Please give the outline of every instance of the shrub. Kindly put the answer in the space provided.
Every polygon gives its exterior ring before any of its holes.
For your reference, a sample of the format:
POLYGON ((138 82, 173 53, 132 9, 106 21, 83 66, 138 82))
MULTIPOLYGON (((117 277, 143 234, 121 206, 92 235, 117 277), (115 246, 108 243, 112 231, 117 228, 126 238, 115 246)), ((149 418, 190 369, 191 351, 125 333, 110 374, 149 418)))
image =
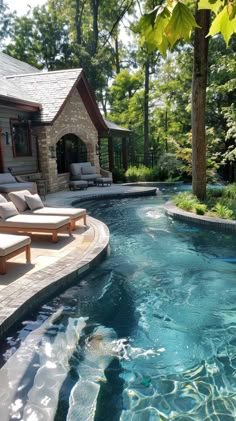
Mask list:
POLYGON ((120 182, 124 182, 126 181, 125 174, 124 170, 123 169, 115 168, 112 170, 113 182, 115 183, 120 182))
POLYGON ((233 211, 226 206, 220 202, 217 202, 214 208, 214 210, 219 218, 227 219, 231 219, 233 216, 233 211))
POLYGON ((234 183, 235 184, 231 184, 226 187, 225 188, 223 192, 223 196, 226 197, 230 198, 231 199, 236 200, 236 184, 234 183))
POLYGON ((195 205, 195 211, 197 215, 203 215, 205 214, 207 210, 207 206, 203 204, 199 203, 195 205))
POLYGON ((199 202, 195 195, 190 194, 192 193, 185 192, 183 193, 179 193, 174 199, 174 203, 180 208, 187 211, 192 211, 196 206, 199 202))
POLYGON ((135 166, 131 166, 131 168, 130 166, 126 172, 125 171, 125 175, 127 179, 127 180, 133 182, 138 181, 138 168, 135 166))

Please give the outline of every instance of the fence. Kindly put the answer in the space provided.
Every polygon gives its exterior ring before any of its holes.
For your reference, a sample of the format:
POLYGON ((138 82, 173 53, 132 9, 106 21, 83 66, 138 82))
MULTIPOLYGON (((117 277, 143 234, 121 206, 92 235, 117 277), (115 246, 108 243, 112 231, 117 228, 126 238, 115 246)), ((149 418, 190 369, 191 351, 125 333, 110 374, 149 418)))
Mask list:
MULTIPOLYGON (((139 154, 132 152, 127 155, 127 161, 128 167, 130 166, 134 166, 139 167, 143 165, 152 168, 156 166, 157 166, 158 161, 159 157, 158 155, 153 153, 143 154, 139 154)), ((123 162, 122 155, 121 151, 114 151, 113 157, 114 161, 114 167, 119 169, 123 169, 123 162)), ((101 167, 107 170, 109 169, 109 160, 108 153, 104 152, 101 152, 99 157, 100 159, 100 163, 101 167)))

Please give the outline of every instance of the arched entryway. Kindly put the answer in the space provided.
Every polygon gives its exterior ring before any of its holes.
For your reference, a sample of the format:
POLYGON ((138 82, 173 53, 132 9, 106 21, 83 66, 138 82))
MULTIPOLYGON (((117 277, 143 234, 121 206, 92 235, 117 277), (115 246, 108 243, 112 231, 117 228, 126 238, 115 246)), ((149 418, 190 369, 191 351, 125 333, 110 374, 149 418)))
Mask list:
POLYGON ((85 144, 77 135, 70 133, 63 136, 57 143, 56 148, 57 162, 57 166, 58 174, 62 174, 70 171, 70 163, 81 162, 87 162, 87 149, 85 144))

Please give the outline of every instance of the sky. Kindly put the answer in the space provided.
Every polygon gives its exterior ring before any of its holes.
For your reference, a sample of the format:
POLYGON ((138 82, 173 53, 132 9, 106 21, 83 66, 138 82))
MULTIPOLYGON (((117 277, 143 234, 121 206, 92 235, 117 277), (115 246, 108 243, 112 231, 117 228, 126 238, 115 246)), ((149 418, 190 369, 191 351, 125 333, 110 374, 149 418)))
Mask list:
POLYGON ((12 12, 14 10, 16 11, 18 15, 22 15, 26 14, 29 9, 29 5, 30 7, 34 7, 40 5, 40 6, 44 4, 47 1, 45 0, 3 0, 4 4, 7 4, 12 12))

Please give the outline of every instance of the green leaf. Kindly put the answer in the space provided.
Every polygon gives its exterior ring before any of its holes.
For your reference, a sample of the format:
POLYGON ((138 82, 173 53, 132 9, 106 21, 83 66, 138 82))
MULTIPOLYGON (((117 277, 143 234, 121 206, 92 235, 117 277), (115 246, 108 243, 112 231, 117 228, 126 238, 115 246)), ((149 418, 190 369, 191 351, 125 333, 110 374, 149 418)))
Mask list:
POLYGON ((220 7, 224 6, 224 1, 222 0, 199 0, 198 5, 198 10, 207 9, 212 10, 216 15, 220 7))
POLYGON ((226 5, 223 10, 219 13, 213 21, 208 35, 214 36, 218 33, 221 33, 224 39, 227 46, 231 37, 236 31, 236 17, 231 18, 232 15, 229 13, 229 9, 226 5))
POLYGON ((168 40, 172 47, 176 42, 178 40, 182 38, 187 41, 191 40, 190 39, 191 33, 193 27, 199 27, 195 20, 195 19, 188 7, 183 4, 182 2, 178 2, 174 8, 172 14, 171 18, 165 30, 166 35, 168 40))
POLYGON ((158 49, 163 42, 164 30, 168 23, 170 19, 170 11, 166 8, 159 7, 157 10, 157 8, 149 14, 144 15, 140 20, 140 21, 136 28, 141 34, 141 40, 142 44, 146 43, 149 50, 158 49))

